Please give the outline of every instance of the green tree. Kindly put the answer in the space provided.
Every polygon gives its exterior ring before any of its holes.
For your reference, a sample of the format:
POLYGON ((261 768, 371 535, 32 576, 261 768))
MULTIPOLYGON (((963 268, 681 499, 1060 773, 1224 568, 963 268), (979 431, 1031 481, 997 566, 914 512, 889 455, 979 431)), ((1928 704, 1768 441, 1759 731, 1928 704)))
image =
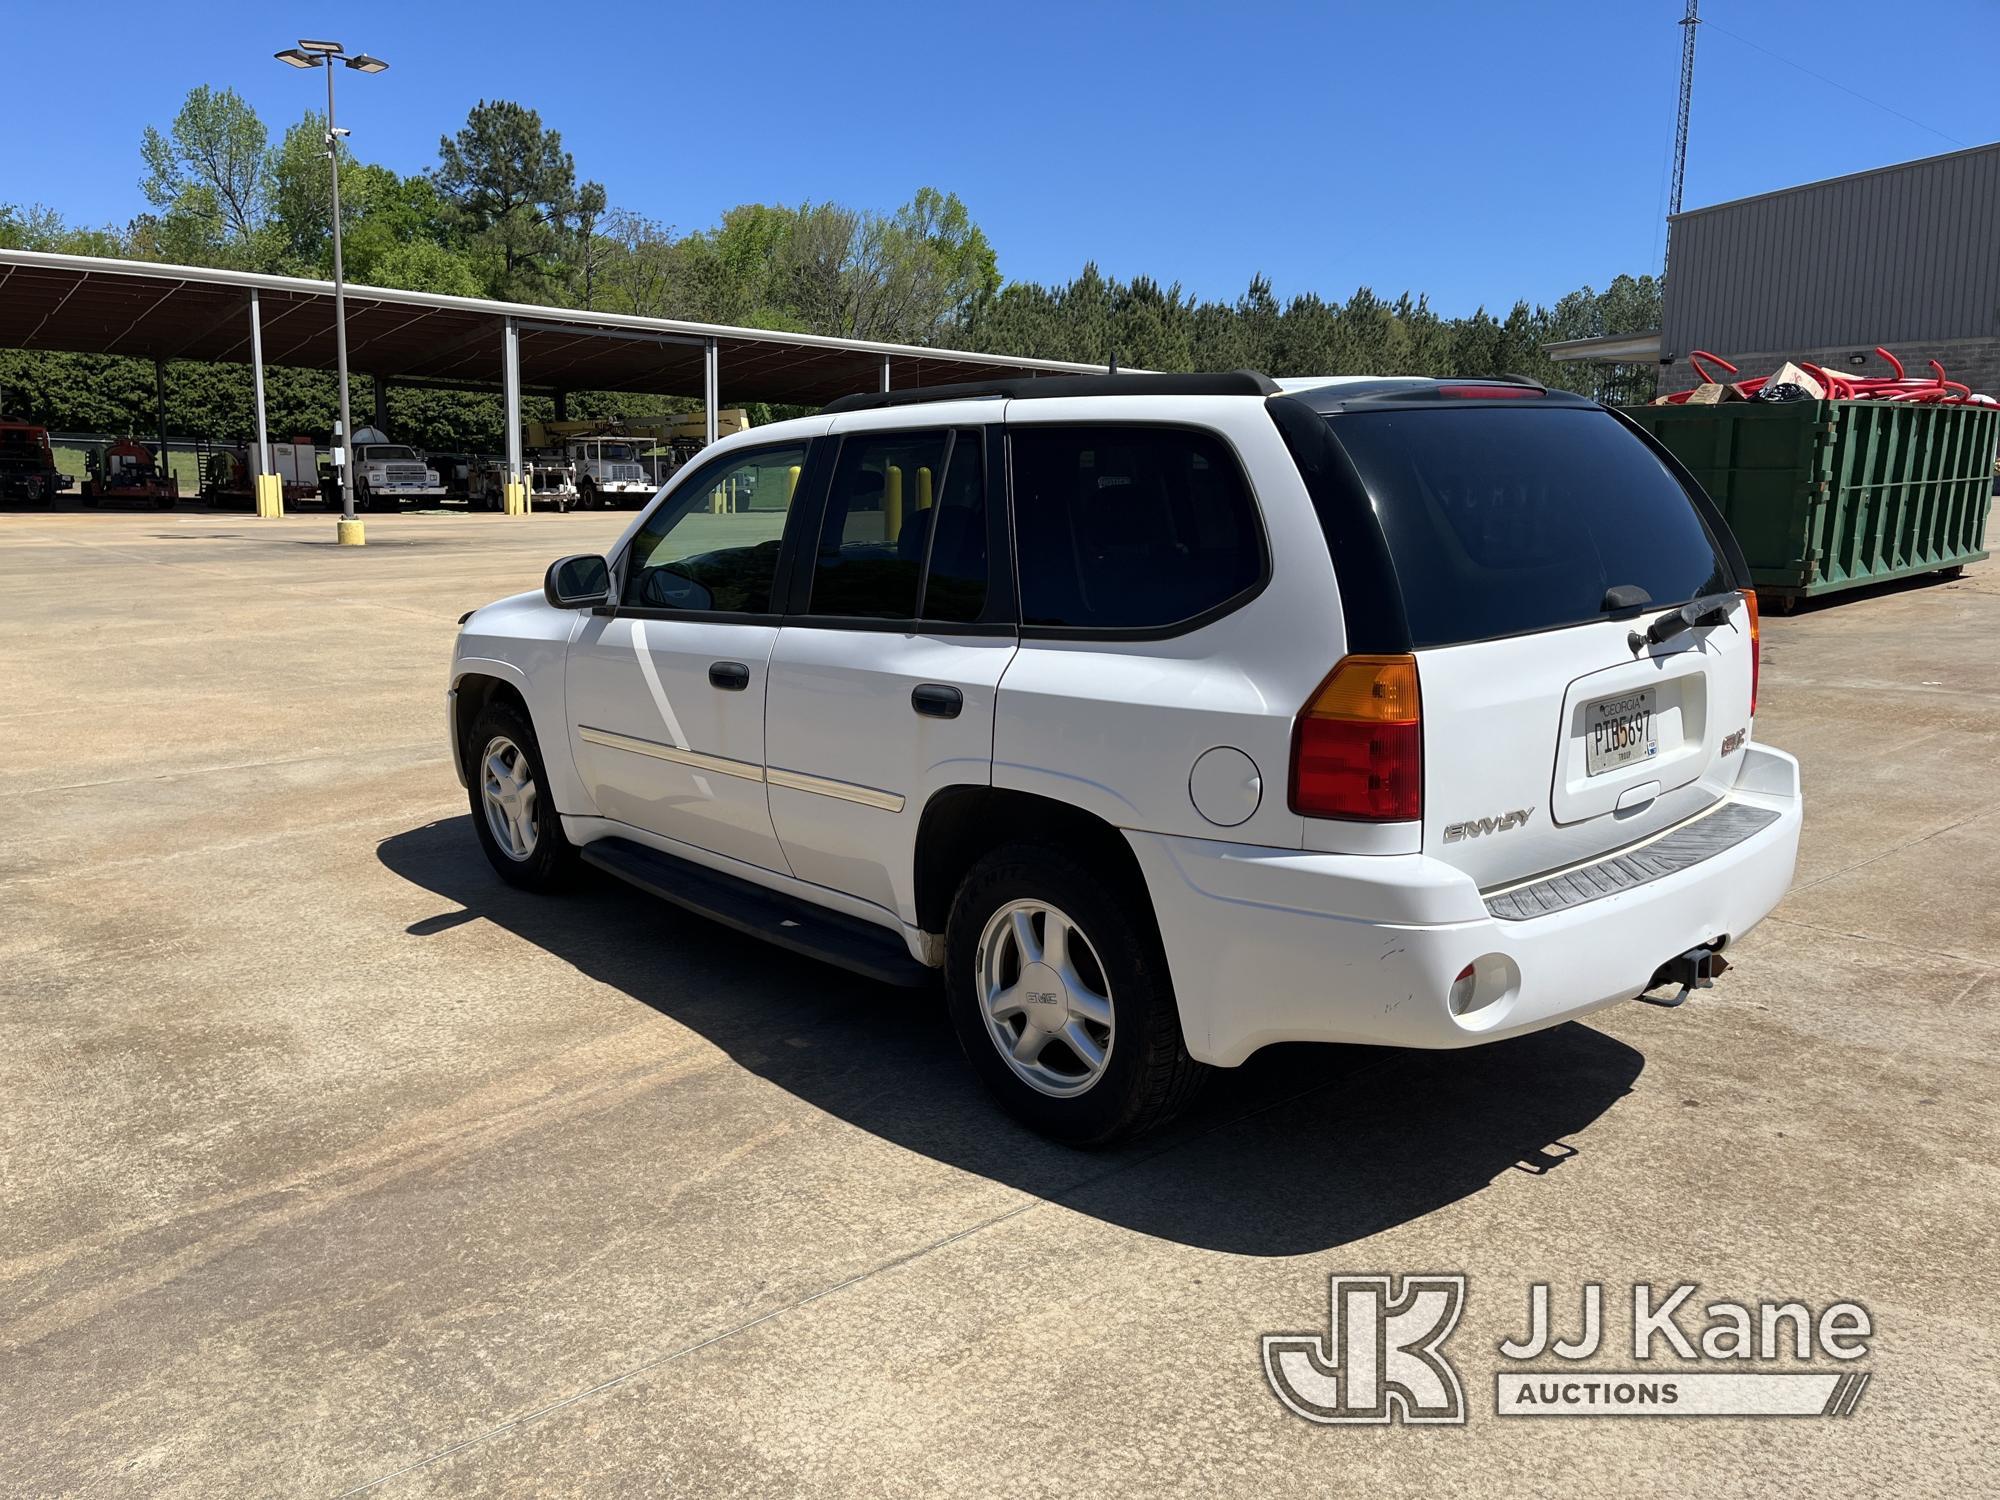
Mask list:
POLYGON ((683 290, 685 256, 679 255, 671 228, 643 215, 625 210, 610 210, 593 238, 602 259, 594 290, 605 310, 644 316, 692 316, 684 311, 677 314, 669 310, 685 305, 683 290))
POLYGON ((89 229, 70 226, 64 222, 57 210, 40 204, 23 207, 0 203, 0 247, 78 254, 117 257, 127 253, 127 236, 112 228, 89 229))
MULTIPOLYGON (((462 217, 470 247, 487 265, 488 290, 500 297, 545 296, 559 280, 558 265, 574 245, 578 214, 592 195, 578 189, 574 157, 562 149, 560 133, 543 126, 539 113, 509 101, 481 101, 470 111, 466 124, 455 136, 441 137, 435 182, 462 217)), ((604 202, 601 186, 587 183, 599 211, 604 202)))
POLYGON ((268 196, 267 159, 268 132, 254 110, 232 89, 215 90, 203 84, 190 91, 165 134, 148 125, 142 137, 141 156, 147 173, 139 185, 158 214, 151 238, 187 252, 247 265, 264 220, 268 196))

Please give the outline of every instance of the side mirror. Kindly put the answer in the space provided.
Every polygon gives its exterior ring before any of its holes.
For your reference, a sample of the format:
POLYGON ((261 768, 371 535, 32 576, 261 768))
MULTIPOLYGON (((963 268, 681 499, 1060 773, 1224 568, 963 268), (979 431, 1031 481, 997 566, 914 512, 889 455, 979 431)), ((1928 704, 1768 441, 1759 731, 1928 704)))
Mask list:
POLYGON ((550 565, 544 580, 544 596, 552 606, 562 609, 575 609, 610 604, 610 573, 607 561, 602 556, 578 554, 560 559, 550 565))

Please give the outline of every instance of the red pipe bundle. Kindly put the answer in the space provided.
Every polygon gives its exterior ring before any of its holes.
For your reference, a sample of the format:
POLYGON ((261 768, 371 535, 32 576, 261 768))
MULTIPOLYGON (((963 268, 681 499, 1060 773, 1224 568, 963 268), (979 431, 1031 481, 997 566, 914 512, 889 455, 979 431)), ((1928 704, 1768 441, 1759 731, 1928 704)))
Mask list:
MULTIPOLYGON (((1907 377, 1903 365, 1888 350, 1878 347, 1875 351, 1896 373, 1889 377, 1860 377, 1841 374, 1801 359, 1793 362, 1820 383, 1828 398, 1842 400, 1878 400, 1930 404, 1995 404, 1992 397, 1973 393, 1968 386, 1948 379, 1944 366, 1934 359, 1928 362, 1935 376, 1930 379, 1907 377)), ((1729 384, 1725 377, 1711 372, 1711 365, 1733 377, 1739 372, 1736 366, 1708 351, 1694 350, 1687 357, 1705 383, 1729 384)), ((1769 382, 1769 377, 1756 377, 1735 383, 1735 389, 1746 398, 1755 397, 1769 382)), ((1685 404, 1695 392, 1683 390, 1663 398, 1669 404, 1685 404)))

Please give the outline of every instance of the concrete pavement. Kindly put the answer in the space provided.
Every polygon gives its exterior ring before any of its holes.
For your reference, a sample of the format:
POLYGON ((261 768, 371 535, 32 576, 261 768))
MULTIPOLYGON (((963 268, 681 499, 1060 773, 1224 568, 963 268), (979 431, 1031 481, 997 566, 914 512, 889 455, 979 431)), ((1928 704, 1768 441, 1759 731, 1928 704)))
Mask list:
POLYGON ((1993 1491, 2000 1132, 2000 818, 1989 793, 2000 742, 2000 567, 1783 618, 1768 616, 1759 736, 1802 757, 1809 801, 1798 886, 1716 991, 1673 1011, 1633 1003, 1540 1035, 1455 1055, 1283 1048, 1218 1081, 1171 1131, 1110 1155, 1073 1154, 1018 1130, 981 1097, 935 1004, 788 957, 607 882, 553 902, 502 886, 481 860, 443 747, 442 678, 458 614, 538 581, 549 558, 606 544, 625 517, 371 516, 366 549, 334 549, 330 519, 138 514, 0 515, 0 1019, 0 1489, 11 1494, 1322 1494, 1961 1494, 1993 1491), (1637 1279, 1700 1282, 1700 1297, 1866 1303, 1876 1323, 1867 1400, 1846 1420, 1524 1420, 1494 1416, 1495 1342, 1523 1328, 1528 1284, 1551 1280, 1564 1320, 1587 1279, 1620 1306, 1637 1279), (1464 1428, 1314 1427, 1282 1409, 1262 1377, 1259 1334, 1325 1327, 1329 1274, 1449 1272, 1471 1277, 1465 1320, 1450 1342, 1472 1412, 1464 1428))

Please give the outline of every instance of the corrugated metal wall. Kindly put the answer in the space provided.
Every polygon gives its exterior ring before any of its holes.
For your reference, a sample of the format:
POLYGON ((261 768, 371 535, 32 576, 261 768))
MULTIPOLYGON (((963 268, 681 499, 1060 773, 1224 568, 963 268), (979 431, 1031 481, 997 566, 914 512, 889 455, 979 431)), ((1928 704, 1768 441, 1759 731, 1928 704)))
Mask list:
POLYGON ((2000 145, 1993 145, 1681 214, 1672 221, 1662 352, 1681 359, 1689 349, 1762 350, 1917 340, 1963 339, 2000 333, 2000 145))

